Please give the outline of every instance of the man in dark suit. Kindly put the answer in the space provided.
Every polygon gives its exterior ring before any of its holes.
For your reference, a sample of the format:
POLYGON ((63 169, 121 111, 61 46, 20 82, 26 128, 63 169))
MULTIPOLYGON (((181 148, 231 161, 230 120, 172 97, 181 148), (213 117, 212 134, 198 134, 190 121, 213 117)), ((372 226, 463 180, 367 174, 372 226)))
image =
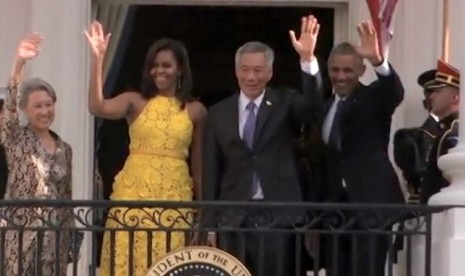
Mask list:
POLYGON ((443 155, 458 144, 458 133, 459 123, 458 119, 460 95, 460 71, 449 64, 439 60, 435 77, 435 82, 432 87, 433 91, 431 97, 432 112, 438 116, 440 131, 436 138, 428 156, 428 161, 424 176, 425 181, 421 187, 420 199, 422 203, 427 203, 430 197, 445 187, 449 186, 450 182, 443 175, 437 164, 438 158, 443 155))
MULTIPOLYGON (((371 23, 363 22, 358 27, 361 43, 358 48, 349 43, 341 43, 332 50, 328 62, 329 77, 331 81, 333 96, 326 102, 321 104, 321 121, 322 137, 326 145, 324 157, 328 181, 325 193, 326 201, 344 203, 404 203, 403 197, 396 174, 388 156, 388 146, 392 116, 396 108, 403 100, 404 90, 401 82, 394 70, 383 57, 380 52, 375 29, 371 23), (370 62, 375 69, 378 80, 365 87, 359 80, 365 70, 364 59, 370 62)), ((329 236, 327 252, 331 255, 326 258, 328 275, 349 276, 371 276, 384 275, 384 266, 388 245, 388 237, 373 234, 365 235, 348 235, 329 236)), ((380 226, 387 221, 375 219, 379 216, 370 216, 368 211, 363 213, 351 212, 344 213, 346 225, 330 225, 334 227, 340 227, 367 232, 372 227, 387 231, 389 227, 380 226)), ((310 64, 314 71, 319 72, 318 62, 314 61, 310 64)), ((313 88, 313 93, 320 93, 321 85, 313 88)), ((313 80, 312 84, 321 84, 321 82, 313 80)), ((319 78, 319 74, 313 74, 315 79, 319 78)))
POLYGON ((418 78, 417 82, 423 89, 424 96, 423 105, 425 109, 429 114, 427 118, 420 127, 408 128, 399 129, 394 136, 394 158, 396 163, 402 171, 404 177, 407 182, 407 186, 409 194, 408 203, 419 203, 420 199, 420 188, 424 179, 422 176, 426 167, 429 152, 440 130, 437 116, 432 113, 431 108, 431 97, 434 90, 432 87, 435 82, 436 69, 423 72, 418 78))
MULTIPOLYGON (((294 91, 276 90, 267 86, 273 74, 273 50, 262 42, 249 42, 237 49, 235 61, 235 72, 241 92, 222 101, 210 108, 206 125, 206 138, 204 146, 203 200, 212 200, 248 202, 254 201, 293 202, 302 201, 303 196, 296 169, 291 129, 307 119, 312 107, 311 93, 303 87, 303 94, 294 91)), ((293 256, 295 243, 290 235, 283 233, 278 234, 268 233, 257 234, 247 233, 243 235, 233 233, 220 235, 220 246, 243 260, 253 275, 295 275, 294 266, 296 260, 293 256)), ((313 16, 303 17, 300 38, 296 38, 294 32, 290 32, 292 43, 300 57, 302 67, 308 66, 309 62, 314 59, 314 51, 319 29, 319 25, 313 16)), ((226 225, 238 227, 256 228, 256 223, 275 223, 284 217, 275 212, 262 211, 252 212, 247 211, 241 212, 228 213, 226 225)), ((287 225, 281 220, 281 227, 287 225)), ((312 80, 306 80, 307 85, 312 80)))

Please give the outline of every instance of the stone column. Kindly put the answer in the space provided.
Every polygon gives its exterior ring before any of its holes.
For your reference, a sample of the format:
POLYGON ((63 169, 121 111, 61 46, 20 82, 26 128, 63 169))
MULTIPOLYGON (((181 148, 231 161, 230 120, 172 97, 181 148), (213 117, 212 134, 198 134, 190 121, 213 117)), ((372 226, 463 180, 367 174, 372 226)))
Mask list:
MULTIPOLYGON (((449 62, 461 71, 461 80, 462 85, 460 109, 460 117, 459 144, 448 153, 439 159, 438 164, 445 175, 451 179, 451 183, 449 187, 442 189, 441 192, 433 196, 428 203, 431 205, 461 205, 465 204, 465 119, 465 91, 463 87, 465 79, 465 35, 463 27, 465 24, 465 17, 463 17, 465 10, 465 2, 461 0, 449 0, 450 4, 449 16, 451 29, 450 30, 450 58, 449 62)), ((435 215, 433 222, 432 265, 433 275, 440 275, 459 276, 463 275, 463 257, 465 254, 465 208, 453 208, 448 211, 435 215)))
MULTIPOLYGON (((30 0, 4 0, 0 2, 0 86, 2 87, 6 85, 11 70, 11 66, 17 44, 20 38, 26 34, 30 26, 30 9, 30 0)), ((25 71, 26 75, 29 72, 25 71)))
MULTIPOLYGON (((57 91, 56 119, 52 127, 61 137, 73 147, 73 198, 78 199, 90 199, 92 195, 93 155, 93 120, 87 111, 87 100, 89 56, 88 47, 83 32, 90 22, 91 6, 91 0, 1 0, 0 5, 0 80, 6 84, 17 42, 29 32, 35 31, 40 33, 45 37, 39 57, 27 64, 26 77, 40 77, 50 82, 57 91)), ((80 275, 89 275, 88 270, 90 262, 91 250, 90 235, 84 241, 81 251, 81 259, 78 267, 80 275)))
POLYGON ((433 196, 430 200, 429 204, 443 204, 447 205, 454 204, 465 204, 465 122, 465 93, 465 89, 462 88, 465 83, 465 53, 463 49, 465 49, 465 32, 463 28, 465 25, 465 17, 462 16, 465 11, 465 2, 460 0, 450 0, 450 20, 451 24, 450 36, 451 38, 450 63, 459 69, 461 73, 461 96, 459 122, 461 122, 459 132, 459 142, 458 146, 450 150, 449 153, 441 157, 438 162, 439 167, 442 169, 445 175, 451 178, 451 185, 441 190, 441 192, 433 196))
POLYGON ((48 0, 35 1, 31 0, 0 0, 0 87, 5 85, 10 73, 12 61, 17 43, 27 33, 33 31, 39 32, 45 37, 39 57, 28 63, 26 69, 26 77, 40 77, 50 82, 56 90, 58 95, 56 118, 52 128, 56 131, 73 147, 74 155, 73 161, 74 197, 81 199, 90 198, 92 189, 90 182, 92 176, 93 126, 93 120, 87 111, 88 63, 88 48, 83 32, 90 20, 91 0, 64 0, 60 1, 48 0))

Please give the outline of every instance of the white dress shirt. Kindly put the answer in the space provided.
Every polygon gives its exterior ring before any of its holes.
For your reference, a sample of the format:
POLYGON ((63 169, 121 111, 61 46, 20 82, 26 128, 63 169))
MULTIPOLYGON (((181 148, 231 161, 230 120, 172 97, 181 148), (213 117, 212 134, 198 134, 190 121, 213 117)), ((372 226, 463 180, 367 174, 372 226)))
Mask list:
POLYGON ((429 113, 430 116, 437 122, 439 122, 439 117, 433 113, 429 113))

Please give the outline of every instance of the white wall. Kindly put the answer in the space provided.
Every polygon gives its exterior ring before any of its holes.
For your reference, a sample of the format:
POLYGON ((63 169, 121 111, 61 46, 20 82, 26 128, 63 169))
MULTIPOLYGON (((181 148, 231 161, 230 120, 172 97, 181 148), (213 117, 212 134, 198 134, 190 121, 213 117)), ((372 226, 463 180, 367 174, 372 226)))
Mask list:
MULTIPOLYGON (((93 134, 93 122, 87 111, 88 51, 83 31, 89 23, 90 17, 90 0, 0 0, 0 79, 5 85, 10 71, 11 64, 17 43, 27 32, 34 31, 40 32, 44 36, 44 40, 40 56, 27 65, 26 76, 40 77, 50 82, 56 90, 58 95, 56 119, 53 128, 73 147, 73 197, 77 199, 90 199, 92 194, 93 134)), ((79 265, 80 275, 87 275, 87 269, 90 252, 90 242, 88 238, 83 245, 83 256, 79 265)))
POLYGON ((26 19, 30 17, 30 9, 29 0, 4 0, 0 2, 0 79, 5 84, 7 83, 7 79, 10 72, 12 60, 16 45, 16 42, 21 38, 22 34, 26 33, 30 26, 30 21, 26 19))
POLYGON ((88 50, 83 31, 89 22, 90 14, 90 0, 63 0, 59 1, 51 0, 1 0, 0 5, 0 78, 6 86, 17 42, 26 34, 31 31, 39 32, 44 36, 44 40, 39 57, 27 64, 26 76, 31 76, 43 78, 51 83, 58 93, 57 114, 53 127, 64 139, 70 143, 74 151, 74 191, 75 198, 89 198, 91 191, 87 185, 90 181, 92 160, 91 155, 91 150, 93 130, 91 118, 87 111, 87 84, 88 50))
MULTIPOLYGON (((389 59, 400 76, 405 88, 406 92, 404 101, 395 114, 393 124, 393 129, 420 125, 426 117, 421 101, 423 97, 422 90, 416 83, 418 75, 424 71, 435 67, 437 58, 440 56, 441 20, 441 1, 433 0, 421 0, 421 7, 419 1, 399 1, 396 12, 394 38, 391 43, 389 59)), ((351 0, 349 8, 349 29, 350 37, 353 41, 357 41, 357 35, 355 27, 358 22, 370 18, 367 6, 365 0, 351 0)), ((370 71, 364 79, 366 81, 372 80, 374 76, 370 71)))

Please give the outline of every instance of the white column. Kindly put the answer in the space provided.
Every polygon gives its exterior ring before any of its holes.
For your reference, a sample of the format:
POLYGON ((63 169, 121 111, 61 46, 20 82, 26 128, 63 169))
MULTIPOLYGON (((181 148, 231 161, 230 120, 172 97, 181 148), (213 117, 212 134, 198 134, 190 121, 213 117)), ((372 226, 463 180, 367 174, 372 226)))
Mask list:
POLYGON ((90 184, 92 179, 93 145, 93 121, 87 110, 88 78, 88 49, 83 30, 88 26, 90 19, 90 9, 91 5, 89 0, 63 0, 59 1, 51 0, 43 0, 39 1, 31 1, 32 11, 31 25, 30 29, 38 32, 45 36, 40 56, 28 64, 31 69, 31 76, 42 78, 50 82, 56 90, 58 99, 56 108, 57 113, 53 128, 72 146, 74 155, 73 162, 74 167, 73 174, 73 190, 74 198, 83 199, 91 199, 92 191, 90 184))
MULTIPOLYGON (((35 31, 40 33, 45 37, 39 57, 29 63, 27 67, 26 76, 40 77, 50 82, 57 91, 56 119, 52 128, 73 147, 73 197, 77 199, 90 199, 92 195, 93 155, 93 120, 87 111, 88 64, 88 49, 83 32, 90 21, 91 0, 1 0, 0 5, 0 83, 3 79, 5 84, 8 77, 16 45, 20 38, 30 31, 35 31)), ((87 275, 91 252, 90 236, 88 236, 83 244, 79 266, 79 275, 87 275)))
POLYGON ((460 69, 461 73, 461 80, 462 85, 460 108, 460 133, 460 137, 458 146, 450 150, 449 153, 443 156, 439 159, 438 164, 446 176, 450 177, 451 181, 451 185, 441 190, 441 192, 433 196, 430 200, 429 204, 465 204, 465 125, 464 121, 465 111, 465 91, 462 87, 465 82, 465 55, 463 51, 465 48, 465 34, 462 26, 465 26, 465 17, 462 16, 465 11, 465 1, 461 0, 450 0, 450 12, 451 30, 450 34, 451 40, 451 52, 450 63, 460 69))
MULTIPOLYGON (((37 1, 31 0, 31 25, 30 29, 39 32, 45 36, 40 56, 30 64, 32 76, 40 77, 50 82, 56 90, 58 95, 56 119, 53 128, 73 147, 73 198, 78 199, 91 199, 92 195, 93 167, 93 120, 87 110, 88 72, 89 64, 88 48, 83 31, 90 23, 91 5, 91 0, 43 0, 37 1)), ((79 264, 79 275, 87 275, 89 264, 91 260, 91 240, 88 234, 81 249, 81 260, 79 264)))
MULTIPOLYGON (((422 105, 423 93, 416 81, 419 74, 426 70, 435 68, 437 59, 440 53, 440 26, 438 27, 440 12, 440 1, 432 0, 422 0, 422 8, 418 11, 418 4, 414 1, 400 1, 396 10, 394 36, 390 46, 389 60, 396 70, 402 80, 405 90, 405 95, 404 100, 397 110, 393 117, 392 132, 399 128, 420 125, 426 117, 427 114, 422 105), (430 19, 425 21, 424 18, 430 19)), ((361 21, 370 19, 369 11, 367 7, 366 0, 354 0, 349 2, 349 22, 348 26, 349 40, 353 42, 358 42, 358 35, 356 29, 357 24, 361 21)), ((376 76, 369 67, 362 81, 368 83, 374 80, 376 76)))
MULTIPOLYGON (((419 10, 417 1, 399 1, 395 15, 395 23, 394 36, 390 46, 389 60, 396 70, 402 80, 405 90, 405 97, 403 102, 397 109, 394 115, 392 124, 393 132, 398 128, 416 126, 420 125, 426 118, 427 114, 422 105, 422 101, 423 97, 422 88, 417 85, 417 76, 424 71, 435 68, 437 59, 440 54, 440 40, 441 36, 439 23, 440 22, 440 1, 434 0, 421 0, 421 10, 419 10)), ((367 7, 366 0, 351 0, 349 3, 349 20, 348 29, 350 42, 358 42, 358 35, 356 29, 357 24, 362 20, 370 20, 369 12, 367 7)), ((370 67, 362 80, 366 84, 375 79, 375 75, 370 67)))
POLYGON ((75 197, 81 199, 90 198, 92 191, 90 183, 92 177, 93 121, 87 111, 88 61, 88 49, 83 32, 90 20, 90 0, 63 0, 59 1, 51 0, 1 0, 0 5, 0 86, 5 86, 10 73, 12 61, 17 43, 27 33, 33 31, 39 32, 45 37, 39 57, 27 64, 26 76, 40 77, 50 82, 56 90, 58 95, 56 118, 53 127, 72 147, 74 152, 73 165, 74 188, 73 192, 75 197))
MULTIPOLYGON (((463 257, 465 254, 465 208, 454 208, 449 211, 435 215, 433 221, 432 262, 432 275, 463 276, 463 257)), ((450 186, 441 190, 441 192, 435 195, 430 199, 429 204, 434 205, 460 205, 465 204, 465 125, 464 121, 465 111, 465 92, 462 88, 461 94, 460 115, 461 124, 459 133, 460 137, 458 146, 450 150, 449 153, 439 158, 438 165, 451 180, 450 186)), ((451 39, 450 44, 450 63, 460 69, 462 87, 465 82, 465 55, 463 51, 465 47, 465 39, 463 27, 465 24, 465 18, 462 16, 465 11, 465 1, 461 0, 450 0, 450 6, 449 14, 450 18, 450 35, 451 39)))
POLYGON ((16 46, 20 38, 24 36, 29 28, 30 22, 30 0, 2 0, 0 3, 0 86, 5 86, 10 73, 16 46))

